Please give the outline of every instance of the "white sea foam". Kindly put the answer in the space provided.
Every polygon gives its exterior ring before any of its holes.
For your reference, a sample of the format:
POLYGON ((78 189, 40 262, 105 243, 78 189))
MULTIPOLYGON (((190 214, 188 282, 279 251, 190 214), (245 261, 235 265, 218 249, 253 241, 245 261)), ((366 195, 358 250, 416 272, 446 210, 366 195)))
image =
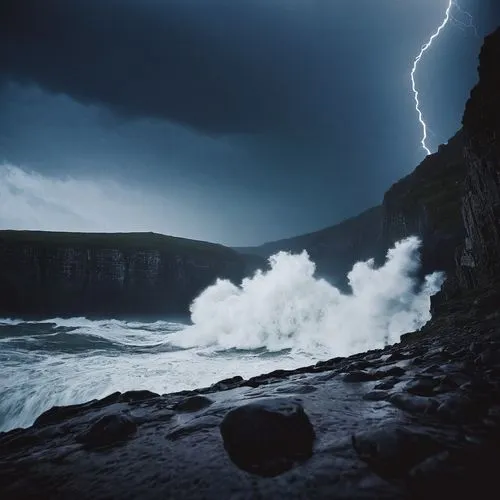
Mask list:
POLYGON ((314 277, 315 266, 305 251, 300 254, 278 253, 270 258, 271 270, 258 273, 237 286, 226 280, 219 280, 196 298, 191 307, 193 326, 172 335, 171 342, 183 347, 212 347, 216 349, 250 349, 265 348, 271 351, 290 349, 316 356, 338 356, 380 347, 398 341, 403 333, 420 328, 430 319, 430 297, 439 290, 443 281, 443 274, 438 272, 428 275, 423 286, 418 287, 415 274, 419 267, 419 240, 414 236, 397 243, 389 252, 383 266, 376 268, 373 260, 356 263, 347 277, 351 291, 346 295, 324 280, 314 277))

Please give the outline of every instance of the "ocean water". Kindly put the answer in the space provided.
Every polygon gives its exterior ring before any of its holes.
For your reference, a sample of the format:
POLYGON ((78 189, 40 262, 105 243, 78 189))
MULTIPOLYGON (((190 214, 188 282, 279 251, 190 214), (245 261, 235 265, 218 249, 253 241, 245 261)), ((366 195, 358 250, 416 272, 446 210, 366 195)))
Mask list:
POLYGON ((430 297, 440 289, 444 276, 438 272, 428 276, 423 283, 418 283, 414 277, 419 267, 419 241, 414 237, 396 244, 388 253, 385 264, 377 269, 372 261, 356 263, 348 276, 351 292, 346 294, 315 275, 315 267, 306 252, 296 255, 280 253, 271 258, 271 268, 246 279, 238 286, 223 280, 211 285, 192 302, 190 319, 183 322, 170 318, 154 321, 93 320, 85 318, 56 318, 33 322, 12 318, 0 319, 0 431, 30 426, 40 414, 53 406, 69 405, 107 396, 112 392, 145 389, 161 394, 207 386, 222 379, 238 375, 246 378, 279 369, 292 369, 336 356, 343 356, 397 342, 402 334, 420 328, 430 319, 430 297))
POLYGON ((186 324, 168 321, 142 322, 128 322, 116 320, 95 321, 83 318, 60 319, 56 318, 38 322, 25 322, 18 320, 0 319, 0 370, 2 382, 0 386, 0 430, 30 426, 38 415, 51 407, 79 403, 105 396, 117 390, 121 391, 145 389, 162 394, 169 392, 206 386, 219 380, 238 374, 247 377, 273 370, 278 365, 282 368, 293 368, 309 361, 308 357, 285 352, 241 351, 233 350, 218 352, 211 348, 180 348, 170 343, 171 333, 185 330, 186 324))

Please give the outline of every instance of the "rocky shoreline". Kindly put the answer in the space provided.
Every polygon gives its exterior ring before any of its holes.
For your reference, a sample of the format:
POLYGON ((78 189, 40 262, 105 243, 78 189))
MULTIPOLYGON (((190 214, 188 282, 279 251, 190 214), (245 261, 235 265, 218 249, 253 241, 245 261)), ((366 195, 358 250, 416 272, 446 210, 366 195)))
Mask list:
POLYGON ((446 310, 418 332, 404 336, 399 344, 345 358, 337 358, 292 371, 280 370, 247 380, 235 377, 196 391, 160 395, 144 391, 115 393, 102 400, 67 407, 53 408, 40 416, 32 427, 0 434, 0 488, 3 498, 208 498, 324 498, 435 498, 444 495, 454 498, 488 498, 496 483, 496 465, 500 455, 500 316, 496 306, 499 296, 490 293, 476 294, 475 302, 448 302, 446 310))

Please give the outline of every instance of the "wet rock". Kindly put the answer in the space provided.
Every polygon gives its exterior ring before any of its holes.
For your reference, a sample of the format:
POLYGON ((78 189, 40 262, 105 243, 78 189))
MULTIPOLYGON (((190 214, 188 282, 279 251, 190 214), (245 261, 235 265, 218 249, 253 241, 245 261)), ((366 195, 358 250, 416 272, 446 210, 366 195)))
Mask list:
POLYGON ((384 428, 380 428, 359 433, 352 436, 352 444, 360 459, 367 463, 374 472, 385 478, 396 478, 401 477, 408 473, 412 467, 441 450, 440 446, 428 435, 412 431, 408 428, 396 426, 389 426, 384 428))
POLYGON ((137 426, 136 422, 128 415, 124 413, 117 413, 103 416, 94 423, 85 431, 76 437, 76 441, 82 443, 89 448, 96 448, 109 446, 127 439, 130 435, 136 432, 137 426))
POLYGON ((345 359, 345 358, 340 357, 336 357, 325 361, 318 361, 315 365, 315 369, 330 369, 336 367, 339 363, 341 361, 345 359))
POLYGON ((409 355, 409 353, 407 352, 396 351, 389 356, 387 360, 388 363, 391 363, 399 361, 406 359, 409 355))
POLYGON ((404 374, 405 374, 405 370, 402 368, 398 366, 389 366, 391 367, 383 368, 374 372, 374 374, 377 379, 379 379, 387 377, 398 377, 404 374))
POLYGON ((475 364, 480 366, 485 365, 492 365, 500 363, 500 353, 499 351, 488 348, 476 357, 474 361, 475 364))
POLYGON ((477 355, 479 354, 483 351, 484 347, 483 345, 477 342, 472 342, 469 346, 469 351, 473 354, 477 355))
POLYGON ((174 410, 185 412, 195 412, 203 409, 213 404, 213 401, 207 397, 200 395, 195 395, 185 399, 180 402, 174 406, 174 410))
POLYGON ((160 397, 160 395, 156 393, 146 390, 139 390, 135 391, 129 391, 122 394, 119 401, 126 402, 138 402, 160 397))
POLYGON ((230 411, 224 418, 220 426, 225 448, 233 462, 243 470, 262 476, 275 476, 291 468, 297 462, 302 462, 311 456, 315 437, 314 429, 301 405, 294 400, 280 399, 270 399, 247 404, 230 411))
POLYGON ((500 405, 494 405, 489 409, 487 414, 489 418, 499 424, 500 424, 500 405))
POLYGON ((374 390, 387 390, 392 388, 400 381, 396 378, 389 378, 391 379, 384 380, 374 386, 374 390))
POLYGON ((229 390, 237 387, 244 381, 243 377, 239 376, 235 376, 230 378, 224 379, 212 385, 210 388, 211 391, 220 391, 229 390))
POLYGON ((429 457, 413 467, 409 474, 410 484, 420 492, 423 493, 429 486, 438 482, 442 484, 444 480, 451 481, 456 475, 458 469, 451 464, 451 456, 448 450, 429 457))
POLYGON ((455 393, 446 399, 437 409, 437 415, 441 418, 445 420, 457 423, 464 423, 482 417, 487 409, 480 401, 471 399, 470 397, 463 393, 455 393))
POLYGON ((429 414, 434 412, 439 404, 436 401, 428 397, 419 396, 403 393, 392 394, 389 400, 396 407, 407 412, 417 414, 429 414))
POLYGON ((439 383, 439 380, 433 377, 423 377, 415 380, 409 383, 406 387, 406 391, 411 394, 419 396, 430 396, 434 395, 434 391, 436 387, 439 383))
POLYGON ((343 377, 343 381, 346 382, 365 382, 369 381, 378 380, 377 379, 376 375, 372 372, 363 371, 359 370, 361 371, 355 371, 348 373, 343 377))
POLYGON ((36 427, 40 427, 48 425, 56 424, 80 414, 82 414, 89 410, 99 408, 120 401, 121 394, 120 392, 116 392, 100 400, 94 400, 81 404, 60 407, 56 405, 40 415, 35 421, 33 425, 36 427))
POLYGON ((366 360, 361 360, 350 363, 346 369, 349 372, 365 370, 371 366, 373 364, 366 360))
POLYGON ((367 393, 363 396, 363 399, 369 401, 380 401, 389 399, 390 395, 388 392, 381 390, 374 390, 367 393))
POLYGON ((219 424, 220 420, 219 418, 211 415, 204 415, 190 421, 186 424, 183 424, 176 427, 170 432, 166 436, 167 439, 174 441, 199 432, 201 431, 213 429, 215 427, 219 424))

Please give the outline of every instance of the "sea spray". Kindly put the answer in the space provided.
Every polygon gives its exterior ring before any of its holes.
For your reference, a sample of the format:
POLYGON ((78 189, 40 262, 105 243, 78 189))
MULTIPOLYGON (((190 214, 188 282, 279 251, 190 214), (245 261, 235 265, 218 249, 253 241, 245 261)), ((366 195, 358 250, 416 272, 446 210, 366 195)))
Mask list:
POLYGON ((413 236, 397 243, 388 252, 383 266, 376 267, 373 259, 355 264, 348 275, 349 293, 343 293, 323 279, 315 278, 315 266, 305 250, 299 254, 280 252, 270 257, 270 270, 260 271, 237 286, 226 280, 219 280, 196 298, 191 307, 191 317, 194 324, 181 332, 174 333, 169 341, 181 347, 211 347, 217 350, 237 349, 248 350, 263 348, 272 351, 291 349, 319 357, 347 355, 397 342, 402 334, 421 327, 430 319, 430 297, 440 289, 444 278, 442 273, 436 272, 426 277, 423 284, 419 286, 416 274, 420 266, 419 257, 420 240, 413 236))

